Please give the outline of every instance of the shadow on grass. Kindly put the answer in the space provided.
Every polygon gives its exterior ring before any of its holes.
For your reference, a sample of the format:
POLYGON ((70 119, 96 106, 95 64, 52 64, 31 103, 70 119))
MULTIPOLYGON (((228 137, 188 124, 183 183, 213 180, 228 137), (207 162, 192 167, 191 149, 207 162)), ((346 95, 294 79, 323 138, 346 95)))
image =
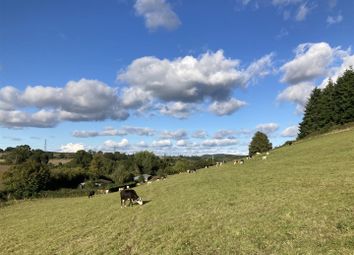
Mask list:
POLYGON ((151 200, 143 200, 143 205, 144 205, 151 202, 151 200))

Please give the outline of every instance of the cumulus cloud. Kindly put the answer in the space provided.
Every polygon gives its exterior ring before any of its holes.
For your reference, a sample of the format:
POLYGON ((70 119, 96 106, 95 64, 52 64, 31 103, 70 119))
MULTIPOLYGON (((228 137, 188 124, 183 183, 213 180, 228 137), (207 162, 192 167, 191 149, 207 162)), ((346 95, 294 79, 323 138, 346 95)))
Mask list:
POLYGON ((112 140, 108 140, 103 143, 105 144, 103 144, 105 148, 110 149, 121 148, 125 148, 129 146, 129 141, 126 139, 124 137, 121 141, 117 142, 112 140))
POLYGON ((312 91, 315 87, 312 83, 306 82, 305 82, 291 86, 288 87, 280 93, 278 94, 277 99, 277 100, 282 101, 291 101, 296 103, 298 112, 302 112, 312 91))
POLYGON ((232 139, 236 138, 234 137, 237 133, 237 131, 235 130, 220 130, 216 132, 213 136, 214 139, 224 139, 226 138, 232 139))
POLYGON ((140 127, 126 126, 125 128, 124 126, 122 130, 125 131, 130 134, 142 136, 152 136, 154 135, 156 131, 154 129, 146 127, 140 127))
POLYGON ((338 16, 328 16, 326 20, 327 24, 331 25, 340 23, 341 21, 342 23, 343 17, 341 14, 336 15, 338 16))
POLYGON ((181 130, 171 131, 163 131, 160 133, 160 137, 164 139, 170 139, 179 140, 187 138, 187 132, 184 130, 183 130, 179 129, 181 130))
POLYGON ((278 94, 277 99, 281 101, 291 101, 296 103, 297 111, 302 112, 309 97, 318 80, 322 78, 322 82, 319 87, 325 87, 328 83, 328 78, 331 78, 335 83, 339 76, 343 74, 345 70, 354 64, 354 57, 349 49, 345 51, 339 47, 333 48, 326 42, 322 42, 318 43, 308 43, 300 44, 296 49, 294 59, 284 64, 280 69, 283 74, 281 81, 291 85, 278 94))
POLYGON ((205 139, 208 135, 206 131, 204 130, 197 130, 193 132, 192 135, 193 138, 201 139, 205 139))
POLYGON ((133 135, 146 136, 152 136, 155 134, 155 130, 154 130, 150 128, 142 127, 137 127, 127 126, 120 129, 116 129, 111 127, 108 127, 101 131, 89 131, 83 130, 79 131, 79 130, 74 131, 72 135, 76 137, 87 138, 87 137, 106 136, 125 136, 129 134, 133 135))
POLYGON ((43 128, 47 128, 54 127, 59 121, 58 117, 58 113, 49 111, 43 110, 33 113, 28 113, 15 110, 13 111, 8 111, 0 110, 0 125, 10 128, 33 127, 43 128))
POLYGON ((277 123, 263 123, 265 124, 261 124, 257 125, 256 129, 261 132, 265 133, 265 134, 269 135, 273 133, 277 130, 278 130, 279 126, 277 123))
POLYGON ((167 139, 164 139, 160 140, 156 140, 152 142, 152 146, 155 147, 171 147, 172 145, 172 144, 171 140, 167 139))
POLYGON ((208 147, 228 146, 235 145, 238 143, 238 140, 234 139, 226 138, 224 139, 212 139, 204 140, 202 143, 203 146, 208 147))
POLYGON ((298 125, 294 125, 296 126, 292 126, 288 127, 281 132, 281 136, 284 137, 296 137, 298 135, 299 129, 298 125))
POLYGON ((181 22, 176 13, 172 9, 170 5, 167 1, 163 0, 136 0, 134 7, 137 14, 144 17, 146 27, 151 30, 155 30, 158 28, 165 28, 170 30, 175 29, 181 24, 181 22))
POLYGON ((223 50, 215 52, 208 52, 197 58, 190 56, 181 57, 173 60, 163 59, 159 59, 155 57, 143 57, 135 60, 124 70, 119 73, 117 79, 125 83, 134 88, 139 88, 155 98, 168 102, 192 103, 200 102, 207 98, 211 98, 218 101, 228 100, 231 96, 233 89, 240 87, 246 87, 251 80, 267 75, 272 64, 272 54, 267 55, 253 63, 247 69, 241 69, 239 60, 225 58, 223 50))
POLYGON ((18 106, 19 102, 20 91, 19 91, 15 88, 10 86, 6 86, 0 89, 0 110, 15 110, 17 104, 18 106))
POLYGON ((110 87, 102 82, 95 80, 82 79, 78 81, 69 81, 63 88, 39 86, 29 86, 22 92, 10 86, 5 87, 0 90, 0 110, 4 110, 0 114, 0 124, 5 126, 22 127, 52 127, 65 120, 72 121, 86 121, 112 119, 115 120, 125 120, 129 115, 122 107, 115 89, 110 87), (37 112, 32 110, 37 108, 37 112))
POLYGON ((182 147, 186 147, 188 145, 188 141, 186 140, 185 140, 181 139, 183 140, 178 140, 176 143, 177 146, 182 147))
POLYGON ((209 110, 215 114, 221 116, 234 114, 233 113, 242 107, 246 105, 246 102, 242 101, 233 98, 229 100, 221 102, 214 102, 209 106, 209 110))
POLYGON ((180 119, 185 119, 189 117, 194 109, 198 107, 193 104, 189 103, 177 102, 170 102, 172 103, 164 104, 166 105, 160 104, 158 107, 161 114, 174 117, 180 119))
POLYGON ((336 49, 331 48, 327 43, 323 42, 319 43, 309 43, 301 44, 297 47, 295 51, 296 55, 294 59, 290 61, 283 65, 280 69, 284 74, 281 80, 282 81, 293 85, 302 82, 310 80, 322 75, 325 75, 328 67, 333 60, 335 53, 336 49))
POLYGON ((84 150, 86 149, 85 145, 78 143, 69 143, 65 145, 61 145, 60 150, 60 152, 75 153, 80 150, 84 150))

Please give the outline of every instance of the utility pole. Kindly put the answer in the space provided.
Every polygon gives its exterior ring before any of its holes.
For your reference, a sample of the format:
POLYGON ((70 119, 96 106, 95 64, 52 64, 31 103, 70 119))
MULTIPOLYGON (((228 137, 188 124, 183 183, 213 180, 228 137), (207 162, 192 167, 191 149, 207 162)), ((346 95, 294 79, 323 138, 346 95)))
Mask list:
POLYGON ((47 150, 47 140, 45 138, 44 147, 44 152, 48 151, 47 150))

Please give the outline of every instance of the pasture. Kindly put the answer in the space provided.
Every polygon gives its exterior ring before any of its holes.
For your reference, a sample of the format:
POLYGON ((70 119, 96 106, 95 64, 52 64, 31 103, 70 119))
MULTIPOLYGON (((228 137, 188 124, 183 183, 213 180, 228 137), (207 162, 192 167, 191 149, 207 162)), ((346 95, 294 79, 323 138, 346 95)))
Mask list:
POLYGON ((240 165, 226 164, 218 168, 203 169, 194 174, 185 173, 168 177, 165 181, 154 182, 148 185, 139 186, 134 190, 146 200, 143 206, 136 205, 129 208, 120 208, 119 192, 106 195, 98 195, 91 199, 86 197, 57 199, 45 199, 18 201, 0 209, 0 254, 7 254, 255 254, 354 254, 354 130, 311 138, 270 152, 266 160, 261 160, 261 155, 240 165))

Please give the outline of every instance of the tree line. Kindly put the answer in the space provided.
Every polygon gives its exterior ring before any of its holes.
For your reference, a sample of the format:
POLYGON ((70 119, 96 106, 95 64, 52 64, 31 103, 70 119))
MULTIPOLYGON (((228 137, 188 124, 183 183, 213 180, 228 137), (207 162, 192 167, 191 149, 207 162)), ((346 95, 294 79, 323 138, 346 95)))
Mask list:
POLYGON ((305 107, 303 119, 299 126, 298 140, 313 134, 317 134, 325 132, 333 128, 347 123, 354 122, 354 72, 352 67, 345 71, 343 75, 339 77, 335 83, 330 79, 327 85, 324 89, 314 88, 305 107))
MULTIPOLYGON (((208 156, 202 157, 170 156, 160 157, 151 152, 147 151, 138 152, 130 155, 118 152, 113 153, 109 152, 79 151, 72 155, 70 161, 66 163, 60 163, 56 165, 50 163, 50 159, 54 158, 54 153, 37 150, 33 150, 27 145, 21 145, 14 148, 8 148, 3 151, 3 157, 12 167, 5 172, 2 179, 7 193, 11 194, 16 198, 32 197, 43 191, 52 191, 64 189, 77 189, 82 181, 86 183, 88 188, 93 188, 92 184, 100 180, 105 180, 110 182, 114 185, 119 185, 133 181, 134 177, 146 174, 153 176, 164 176, 184 172, 188 169, 197 169, 212 165, 215 161, 222 160, 222 155, 213 159, 208 156)), ((60 154, 56 156, 60 158, 66 154, 60 154)))

